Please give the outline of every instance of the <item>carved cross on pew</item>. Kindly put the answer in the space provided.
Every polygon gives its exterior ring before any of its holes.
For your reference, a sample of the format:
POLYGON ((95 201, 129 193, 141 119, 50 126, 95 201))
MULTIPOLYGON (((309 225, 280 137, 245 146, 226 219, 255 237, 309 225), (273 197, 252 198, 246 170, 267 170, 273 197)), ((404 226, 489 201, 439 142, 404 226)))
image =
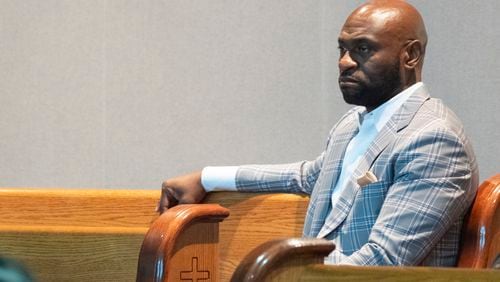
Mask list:
POLYGON ((198 260, 197 256, 192 258, 192 263, 191 270, 189 271, 181 271, 180 274, 180 280, 197 282, 198 281, 206 281, 210 279, 210 272, 205 270, 198 270, 198 260))

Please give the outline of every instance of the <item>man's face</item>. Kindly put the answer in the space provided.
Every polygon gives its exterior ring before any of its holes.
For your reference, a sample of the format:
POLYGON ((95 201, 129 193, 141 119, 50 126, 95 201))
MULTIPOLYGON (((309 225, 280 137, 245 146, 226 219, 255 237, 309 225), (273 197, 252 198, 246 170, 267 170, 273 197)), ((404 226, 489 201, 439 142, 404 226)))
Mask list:
POLYGON ((339 63, 339 85, 345 101, 350 104, 365 106, 369 112, 403 90, 401 76, 400 53, 403 47, 394 32, 389 32, 391 24, 384 16, 355 14, 350 16, 344 25, 338 40, 340 54, 339 63))

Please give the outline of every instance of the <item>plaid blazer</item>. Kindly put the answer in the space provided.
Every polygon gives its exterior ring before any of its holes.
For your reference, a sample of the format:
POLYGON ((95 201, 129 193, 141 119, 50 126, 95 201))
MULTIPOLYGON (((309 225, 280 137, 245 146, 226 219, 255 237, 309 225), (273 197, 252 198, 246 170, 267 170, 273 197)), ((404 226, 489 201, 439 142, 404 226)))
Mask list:
POLYGON ((330 132, 325 151, 315 160, 281 165, 249 165, 240 167, 235 177, 238 191, 294 192, 311 194, 304 226, 304 236, 332 239, 337 247, 326 259, 326 263, 362 265, 409 265, 454 266, 457 258, 461 227, 464 216, 474 198, 478 183, 478 168, 472 147, 457 117, 437 99, 430 98, 424 85, 416 90, 386 124, 369 147, 339 198, 338 204, 332 207, 331 195, 341 171, 343 154, 349 142, 356 134, 359 115, 363 113, 365 107, 355 107, 343 116, 330 132), (368 171, 377 177, 375 181, 366 183, 358 182, 368 171))

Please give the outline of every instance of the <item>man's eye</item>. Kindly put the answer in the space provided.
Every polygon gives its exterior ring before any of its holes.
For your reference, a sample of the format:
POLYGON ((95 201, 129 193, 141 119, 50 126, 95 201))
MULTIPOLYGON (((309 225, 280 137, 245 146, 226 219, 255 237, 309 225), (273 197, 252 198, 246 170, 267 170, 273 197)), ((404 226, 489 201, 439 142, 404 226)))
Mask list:
POLYGON ((359 45, 357 49, 358 49, 358 52, 363 53, 368 53, 370 52, 370 48, 368 46, 364 45, 359 45))

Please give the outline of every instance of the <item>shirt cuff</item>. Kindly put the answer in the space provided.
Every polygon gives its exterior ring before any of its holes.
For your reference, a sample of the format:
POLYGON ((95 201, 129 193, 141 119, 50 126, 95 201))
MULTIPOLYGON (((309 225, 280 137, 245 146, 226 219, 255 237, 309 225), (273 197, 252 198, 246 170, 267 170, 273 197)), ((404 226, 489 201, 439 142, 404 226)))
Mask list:
POLYGON ((213 167, 209 166, 204 168, 203 167, 201 179, 202 185, 206 192, 219 191, 237 191, 236 186, 236 174, 239 166, 219 166, 213 167))

